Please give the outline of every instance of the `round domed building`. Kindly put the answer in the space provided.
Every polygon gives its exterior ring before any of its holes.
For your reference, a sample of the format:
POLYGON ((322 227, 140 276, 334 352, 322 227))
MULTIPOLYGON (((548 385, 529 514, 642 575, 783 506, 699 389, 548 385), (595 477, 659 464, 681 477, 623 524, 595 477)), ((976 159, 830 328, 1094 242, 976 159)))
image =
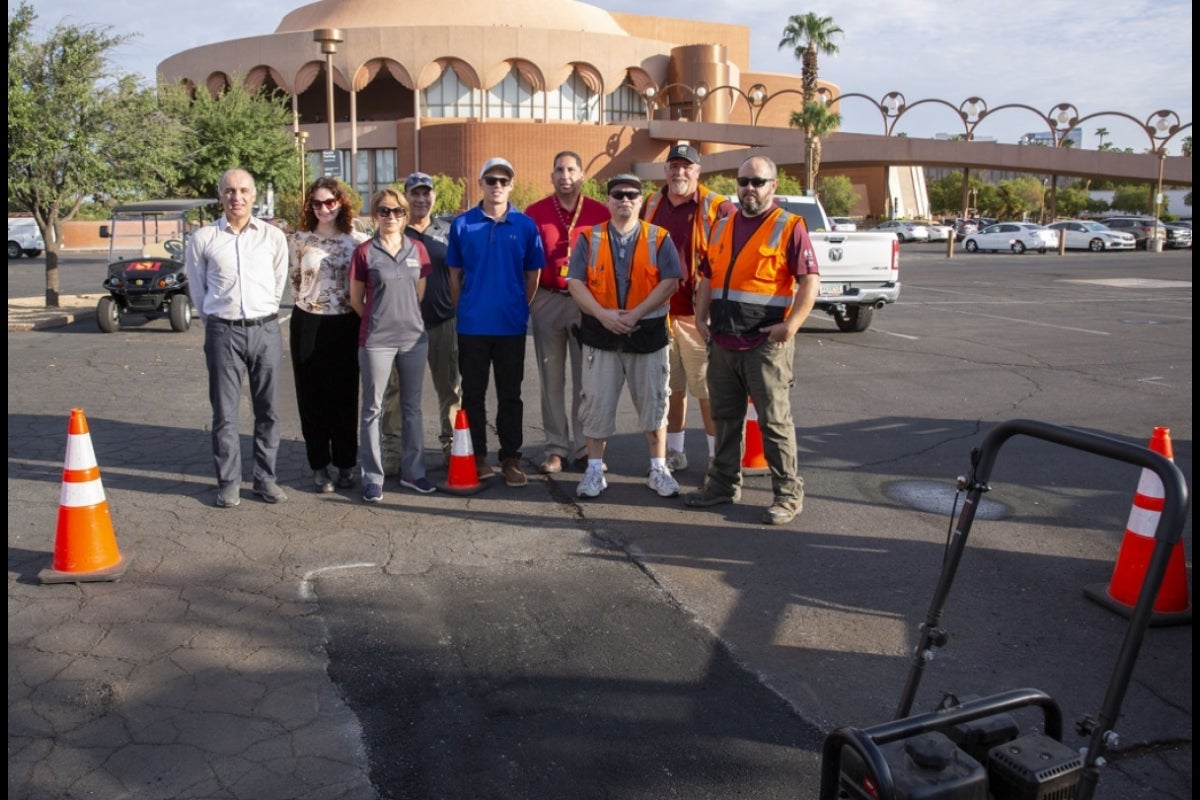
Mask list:
POLYGON ((575 0, 511 0, 502 4, 471 0, 444 0, 434 3, 321 0, 287 13, 274 33, 196 47, 167 58, 158 67, 160 81, 216 92, 238 81, 250 89, 278 90, 290 96, 293 132, 303 143, 315 168, 339 175, 365 195, 417 170, 467 178, 468 203, 478 198, 474 174, 485 160, 499 154, 513 163, 519 180, 547 191, 554 153, 570 149, 582 155, 588 175, 601 179, 624 171, 662 180, 661 160, 672 143, 687 139, 705 154, 744 147, 744 143, 706 141, 703 134, 719 122, 784 127, 800 101, 800 76, 749 72, 750 30, 744 26, 608 12, 575 0))

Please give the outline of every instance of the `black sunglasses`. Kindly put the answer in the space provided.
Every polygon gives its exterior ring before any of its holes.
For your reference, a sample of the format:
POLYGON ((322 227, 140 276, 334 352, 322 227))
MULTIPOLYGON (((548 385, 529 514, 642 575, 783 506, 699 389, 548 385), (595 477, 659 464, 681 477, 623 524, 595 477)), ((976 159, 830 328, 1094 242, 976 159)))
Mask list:
POLYGON ((767 184, 770 181, 774 180, 773 178, 751 177, 737 177, 737 185, 742 188, 749 186, 753 186, 755 188, 760 188, 767 184))
POLYGON ((488 175, 483 178, 484 182, 489 186, 508 186, 510 182, 510 179, 506 177, 488 175))
POLYGON ((312 199, 311 204, 314 209, 320 208, 331 209, 337 206, 339 202, 337 198, 331 198, 323 200, 312 199))
POLYGON ((389 217, 401 218, 406 216, 407 212, 404 208, 400 207, 393 208, 385 206, 379 206, 376 211, 377 215, 383 218, 391 218, 389 217))
POLYGON ((641 197, 641 193, 635 190, 617 190, 609 193, 610 197, 617 200, 624 200, 633 201, 641 197))

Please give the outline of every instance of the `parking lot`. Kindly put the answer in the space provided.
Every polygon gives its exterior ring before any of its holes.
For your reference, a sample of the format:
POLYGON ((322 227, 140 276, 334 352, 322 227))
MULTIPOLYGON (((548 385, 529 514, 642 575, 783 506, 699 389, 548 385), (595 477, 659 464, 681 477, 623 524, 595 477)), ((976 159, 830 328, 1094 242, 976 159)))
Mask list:
MULTIPOLYGON (((292 497, 278 507, 249 501, 228 512, 214 509, 201 329, 175 334, 162 319, 102 335, 89 320, 51 330, 9 333, 9 646, 10 792, 20 796, 231 797, 816 797, 821 736, 838 726, 883 723, 894 712, 950 530, 955 478, 969 471, 971 450, 1000 421, 1025 417, 1145 444, 1155 426, 1170 427, 1176 463, 1192 483, 1192 253, 960 254, 931 243, 901 248, 902 301, 881 311, 868 332, 842 335, 828 318, 815 318, 800 332, 793 403, 808 500, 794 525, 771 531, 757 522, 770 494, 765 478, 750 479, 740 505, 693 512, 644 488, 644 445, 626 406, 608 452, 610 491, 597 503, 574 500, 574 474, 536 478, 524 490, 495 486, 475 497, 421 496, 392 487, 380 506, 364 506, 354 492, 311 495, 290 385, 285 386, 280 474, 292 497), (52 552, 67 414, 85 408, 120 544, 132 567, 120 584, 39 586, 35 577, 52 552)), ((949 691, 960 697, 1034 685, 1062 703, 1070 747, 1082 746, 1072 724, 1101 707, 1125 620, 1084 598, 1083 588, 1110 578, 1139 474, 1128 466, 1020 440, 1004 453, 987 496, 996 513, 978 520, 944 619, 950 643, 928 667, 917 706, 928 711, 949 691)), ((1151 629, 1124 704, 1118 745, 1096 795, 1105 799, 1191 797, 1191 626, 1151 629)), ((95 257, 68 256, 61 275, 63 292, 96 292, 104 267, 95 257)), ((535 365, 526 363, 525 459, 540 457, 535 365)), ((9 295, 41 293, 37 261, 9 262, 9 295)), ((692 463, 704 463, 696 418, 687 442, 692 463)), ((1183 539, 1191 562, 1190 516, 1183 539)))

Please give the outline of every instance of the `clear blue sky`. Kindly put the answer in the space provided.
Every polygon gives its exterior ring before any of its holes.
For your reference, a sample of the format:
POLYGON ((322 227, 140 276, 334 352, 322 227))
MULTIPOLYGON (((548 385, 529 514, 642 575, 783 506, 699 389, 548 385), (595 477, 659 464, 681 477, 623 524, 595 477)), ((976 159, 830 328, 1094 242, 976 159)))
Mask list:
MULTIPOLYGON (((751 27, 751 70, 799 74, 799 62, 776 46, 790 14, 810 12, 831 18, 846 34, 838 39, 839 55, 820 59, 820 77, 838 85, 843 93, 862 93, 877 100, 890 91, 901 91, 910 103, 933 96, 958 104, 972 96, 982 97, 990 107, 1020 102, 1047 113, 1061 102, 1073 103, 1082 115, 1103 111, 1123 111, 1142 121, 1161 108, 1176 111, 1184 123, 1192 122, 1192 4, 1183 0, 1048 0, 1016 4, 982 0, 905 0, 884 14, 877 3, 711 0, 702 4, 689 0, 596 0, 590 4, 610 10, 737 23, 751 27)), ((181 50, 231 39, 271 33, 286 13, 305 4, 296 0, 211 0, 200 5, 146 0, 98 0, 90 5, 73 0, 31 0, 44 30, 60 23, 109 25, 115 32, 140 34, 117 52, 116 67, 151 78, 158 63, 181 50)), ((1108 128, 1112 144, 1143 152, 1150 142, 1133 123, 1109 116, 1083 124, 1083 148, 1097 147, 1096 128, 1108 128)), ((961 133, 961 125, 945 108, 909 111, 896 129, 911 136, 961 133)), ((1022 134, 1040 129, 1033 116, 1011 111, 998 113, 978 127, 976 136, 1014 143, 1022 134)), ((842 104, 843 131, 882 134, 882 117, 872 104, 862 99, 848 99, 842 104)), ((1168 151, 1178 155, 1178 137, 1168 151)))

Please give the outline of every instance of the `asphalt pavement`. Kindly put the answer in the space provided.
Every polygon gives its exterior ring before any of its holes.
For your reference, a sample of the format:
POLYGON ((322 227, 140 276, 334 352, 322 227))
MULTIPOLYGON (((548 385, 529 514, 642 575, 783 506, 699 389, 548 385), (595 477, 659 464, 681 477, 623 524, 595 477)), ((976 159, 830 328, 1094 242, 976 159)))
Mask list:
MULTIPOLYGON (((953 503, 953 482, 992 423, 955 410, 955 380, 996 357, 994 345, 962 336, 946 354, 946 389, 917 409, 904 407, 901 350, 916 330, 900 307, 886 310, 879 331, 846 340, 817 320, 802 345, 801 377, 846 363, 873 375, 888 412, 860 413, 861 394, 805 399, 799 429, 810 498, 795 525, 773 530, 757 522, 770 494, 766 478, 750 478, 741 504, 694 512, 646 490, 641 435, 621 433, 610 443, 610 490, 597 502, 575 500, 576 473, 533 477, 525 489, 494 483, 473 497, 408 493, 389 481, 382 504, 363 505, 354 489, 321 496, 311 493, 290 385, 284 387, 280 475, 290 499, 268 506, 245 489, 239 508, 215 509, 200 325, 178 335, 161 319, 101 335, 88 315, 95 297, 76 300, 78 317, 9 305, 9 791, 22 798, 816 798, 822 737, 835 726, 884 723, 894 710, 937 576, 953 503), (36 576, 52 559, 68 407, 85 407, 118 541, 130 567, 120 582, 40 585, 36 576)), ((1114 560, 1136 473, 1020 444, 979 519, 945 618, 951 641, 926 670, 917 708, 929 711, 942 697, 1037 686, 1062 702, 1068 724, 1101 706, 1125 620, 1082 598, 1082 576, 1103 579, 1114 560)), ((1191 798, 1191 626, 1151 629, 1123 706, 1119 741, 1101 775, 1099 798, 1191 798)), ((1065 393, 1100 416, 1140 392, 1168 404, 1181 380, 1190 409, 1190 372, 1119 387, 1130 363, 1112 364, 1112 392, 1092 398, 1071 383, 1085 359, 1047 371, 1010 340, 1002 370, 1037 373, 1044 401, 1027 397, 1021 414, 1051 417, 1065 393)), ((1173 337, 1141 350, 1144 361, 1190 351, 1190 290, 1159 317, 1186 328, 1136 327, 1138 335, 1173 337)), ((541 454, 536 400, 526 400, 526 460, 529 470, 541 454)), ((1191 477, 1190 412, 1175 419, 1176 459, 1191 477)), ((703 463, 703 441, 689 436, 692 464, 703 463)), ((538 385, 530 345, 525 386, 538 385)), ((695 466, 677 476, 687 486, 700 478, 695 466)), ((1065 741, 1074 749, 1086 741, 1069 729, 1065 741)))

